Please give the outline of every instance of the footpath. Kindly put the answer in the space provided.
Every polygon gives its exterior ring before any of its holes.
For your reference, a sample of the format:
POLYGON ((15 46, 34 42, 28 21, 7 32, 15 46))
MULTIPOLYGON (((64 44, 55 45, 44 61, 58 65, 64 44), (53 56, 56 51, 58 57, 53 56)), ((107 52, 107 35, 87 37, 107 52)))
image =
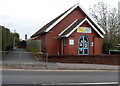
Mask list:
POLYGON ((2 69, 28 69, 41 70, 41 69, 44 70, 118 70, 119 68, 119 66, 110 65, 106 65, 92 64, 80 64, 66 63, 57 63, 43 62, 37 62, 35 63, 31 63, 17 64, 2 64, 2 69))

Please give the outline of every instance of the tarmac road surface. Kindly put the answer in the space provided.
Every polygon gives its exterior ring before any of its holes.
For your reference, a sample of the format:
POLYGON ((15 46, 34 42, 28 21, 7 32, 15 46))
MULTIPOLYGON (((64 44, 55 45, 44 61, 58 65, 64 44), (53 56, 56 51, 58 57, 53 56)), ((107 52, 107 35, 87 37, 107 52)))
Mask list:
POLYGON ((2 83, 5 84, 39 84, 43 85, 52 84, 52 83, 58 85, 56 84, 67 83, 99 83, 114 82, 118 82, 118 72, 116 71, 84 71, 86 70, 82 71, 77 71, 67 70, 69 71, 63 70, 39 70, 33 71, 35 70, 28 70, 30 71, 26 70, 3 70, 2 73, 2 83))

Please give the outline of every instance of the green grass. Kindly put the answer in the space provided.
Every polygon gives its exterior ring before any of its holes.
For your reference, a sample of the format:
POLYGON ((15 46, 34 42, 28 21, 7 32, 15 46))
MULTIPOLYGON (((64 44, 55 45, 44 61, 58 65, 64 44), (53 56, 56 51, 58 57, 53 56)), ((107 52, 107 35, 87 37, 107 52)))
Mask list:
POLYGON ((32 47, 27 48, 28 50, 34 53, 36 53, 41 52, 37 49, 32 47))

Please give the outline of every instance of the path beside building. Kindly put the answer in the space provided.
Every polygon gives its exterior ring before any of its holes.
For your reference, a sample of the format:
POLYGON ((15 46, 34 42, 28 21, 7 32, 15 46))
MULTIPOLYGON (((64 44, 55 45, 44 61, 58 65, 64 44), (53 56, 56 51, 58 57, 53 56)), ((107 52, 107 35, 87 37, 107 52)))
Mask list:
POLYGON ((12 63, 15 62, 13 63, 24 62, 29 62, 36 61, 35 56, 31 53, 25 49, 20 48, 16 48, 10 51, 3 57, 2 62, 5 63, 9 63, 7 62, 12 63))

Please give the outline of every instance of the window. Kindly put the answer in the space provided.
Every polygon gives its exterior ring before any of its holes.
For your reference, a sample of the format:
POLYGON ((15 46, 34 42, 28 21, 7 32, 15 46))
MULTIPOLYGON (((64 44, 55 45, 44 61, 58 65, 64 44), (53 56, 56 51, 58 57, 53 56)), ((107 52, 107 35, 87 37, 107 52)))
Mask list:
POLYGON ((69 45, 74 45, 74 40, 72 39, 69 40, 69 45))
POLYGON ((81 55, 88 55, 89 53, 89 41, 87 36, 83 35, 84 36, 81 36, 78 42, 78 52, 79 50, 78 54, 81 55))

